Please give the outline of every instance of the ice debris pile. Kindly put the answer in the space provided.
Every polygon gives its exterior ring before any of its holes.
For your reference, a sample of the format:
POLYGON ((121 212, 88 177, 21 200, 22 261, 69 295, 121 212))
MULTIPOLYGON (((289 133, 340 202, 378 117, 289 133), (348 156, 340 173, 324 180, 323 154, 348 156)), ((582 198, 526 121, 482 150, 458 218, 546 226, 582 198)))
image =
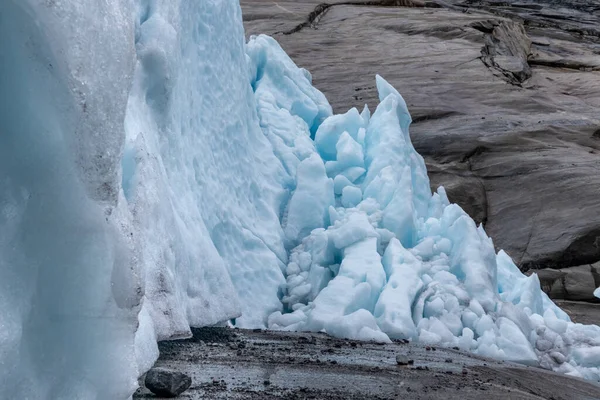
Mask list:
POLYGON ((189 336, 191 327, 231 322, 237 327, 324 331, 340 337, 385 341, 401 338, 460 347, 475 353, 533 364, 594 380, 600 379, 600 327, 574 324, 541 291, 537 276, 524 277, 505 253, 495 254, 491 241, 458 206, 449 204, 443 189, 431 194, 423 160, 412 147, 409 135, 410 116, 401 95, 381 78, 376 78, 381 102, 372 116, 368 108, 334 116, 325 96, 312 86, 310 73, 296 66, 272 38, 258 35, 245 44, 240 5, 233 1, 75 0, 65 1, 5 0, 0 17, 0 221, 0 397, 10 399, 126 399, 135 391, 138 376, 150 368, 158 355, 156 341, 189 336))
POLYGON ((324 331, 335 336, 366 340, 410 339, 430 344, 453 346, 482 355, 534 365, 594 380, 600 379, 600 328, 573 323, 542 291, 536 275, 524 276, 505 252, 495 253, 492 241, 459 206, 449 203, 442 187, 432 196, 424 162, 411 143, 409 132, 411 118, 402 96, 381 77, 376 77, 380 103, 372 116, 367 107, 360 113, 355 108, 342 115, 331 116, 315 128, 313 120, 320 113, 314 93, 298 90, 310 83, 310 75, 291 82, 299 71, 271 38, 261 36, 249 39, 248 51, 259 70, 253 82, 261 121, 278 120, 275 116, 283 116, 296 122, 282 130, 263 124, 266 134, 291 144, 282 153, 286 160, 293 157, 297 183, 282 221, 290 254, 285 270, 286 282, 282 299, 285 308, 268 316, 268 327, 272 329, 324 331), (312 146, 295 146, 299 138, 288 131, 296 125, 296 131, 314 138, 312 146))

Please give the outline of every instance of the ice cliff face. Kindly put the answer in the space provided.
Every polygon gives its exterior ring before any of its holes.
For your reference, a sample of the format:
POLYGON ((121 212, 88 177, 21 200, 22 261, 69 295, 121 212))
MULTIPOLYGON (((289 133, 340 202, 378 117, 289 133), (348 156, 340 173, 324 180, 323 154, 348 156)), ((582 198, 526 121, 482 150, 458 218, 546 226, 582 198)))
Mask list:
POLYGON ((77 3, 9 0, 2 3, 0 14, 0 186, 0 361, 0 385, 3 398, 44 399, 95 398, 100 388, 116 389, 115 395, 127 394, 134 385, 135 368, 133 342, 141 293, 140 276, 126 203, 121 199, 120 162, 124 136, 123 122, 135 59, 131 10, 120 2, 85 1, 77 3))
POLYGON ((311 85, 309 73, 295 66, 273 39, 261 35, 245 45, 239 5, 231 1, 76 1, 8 0, 0 11, 0 185, 0 361, 0 384, 7 399, 126 399, 135 389, 137 376, 152 365, 157 355, 156 340, 188 336, 190 327, 230 321, 238 327, 321 330, 337 336, 381 340, 405 338, 461 347, 482 354, 532 363, 597 380, 600 328, 575 325, 541 291, 536 277, 525 278, 503 252, 496 256, 491 241, 458 206, 449 205, 442 188, 432 197, 423 161, 411 145, 408 129, 411 120, 402 97, 380 77, 377 81, 381 104, 371 117, 369 109, 333 116, 326 98, 311 85))
POLYGON ((149 367, 156 356, 156 340, 187 335, 190 325, 207 325, 239 316, 242 310, 227 270, 256 275, 272 286, 254 306, 267 310, 281 308, 276 289, 283 280, 280 264, 286 262, 277 210, 284 191, 277 183, 278 166, 258 123, 247 68, 239 6, 233 2, 73 1, 9 1, 2 6, 0 25, 2 48, 0 119, 1 128, 0 260, 2 321, 0 355, 5 366, 0 374, 0 385, 6 398, 126 398, 135 389, 137 373, 149 367))

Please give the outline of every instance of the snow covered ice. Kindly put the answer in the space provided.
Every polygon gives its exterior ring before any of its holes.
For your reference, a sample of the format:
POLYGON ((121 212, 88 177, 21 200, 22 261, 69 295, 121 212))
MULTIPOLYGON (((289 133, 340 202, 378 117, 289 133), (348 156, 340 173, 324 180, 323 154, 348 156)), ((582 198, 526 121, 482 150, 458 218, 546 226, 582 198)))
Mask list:
POLYGON ((334 336, 386 342, 398 338, 461 348, 482 355, 536 365, 596 381, 600 379, 600 327, 575 324, 542 292, 536 275, 525 277, 505 252, 496 254, 491 240, 459 206, 449 204, 443 188, 431 194, 424 161, 415 151, 409 138, 410 115, 402 96, 381 77, 376 78, 381 103, 373 113, 367 108, 335 116, 324 95, 312 86, 310 74, 294 64, 273 38, 261 35, 245 43, 240 6, 233 1, 75 1, 7 0, 0 15, 0 242, 0 394, 8 399, 126 399, 135 390, 137 377, 152 366, 158 355, 156 341, 190 336, 190 327, 229 322, 237 327, 324 331, 334 336))

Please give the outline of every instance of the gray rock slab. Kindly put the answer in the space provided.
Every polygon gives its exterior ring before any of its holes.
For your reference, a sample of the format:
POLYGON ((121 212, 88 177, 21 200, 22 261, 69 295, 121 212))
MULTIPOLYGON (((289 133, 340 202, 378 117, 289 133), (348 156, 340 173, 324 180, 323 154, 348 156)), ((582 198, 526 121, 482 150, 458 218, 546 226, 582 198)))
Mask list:
POLYGON ((537 273, 543 290, 551 297, 555 299, 560 299, 580 301, 599 302, 600 300, 593 295, 594 290, 600 286, 600 276, 597 263, 593 265, 584 265, 557 270, 551 269, 546 269, 531 271, 537 273))
POLYGON ((485 227, 498 249, 504 248, 523 270, 545 268, 565 268, 600 261, 600 79, 600 4, 583 0, 549 1, 437 1, 441 7, 384 7, 368 1, 361 4, 333 4, 313 24, 288 35, 281 33, 302 23, 321 1, 283 1, 241 0, 247 34, 265 33, 273 35, 297 64, 311 71, 314 85, 324 92, 337 113, 368 104, 372 109, 378 104, 374 76, 380 74, 399 90, 406 100, 414 120, 411 130, 412 141, 427 162, 432 187, 446 185, 451 200, 459 204, 485 227))

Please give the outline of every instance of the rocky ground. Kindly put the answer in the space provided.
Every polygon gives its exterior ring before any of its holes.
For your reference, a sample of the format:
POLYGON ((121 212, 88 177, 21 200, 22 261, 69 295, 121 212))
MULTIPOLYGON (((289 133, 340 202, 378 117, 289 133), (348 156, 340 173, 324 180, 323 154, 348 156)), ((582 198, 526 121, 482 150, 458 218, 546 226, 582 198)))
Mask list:
POLYGON ((600 306, 596 303, 555 299, 554 302, 568 314, 573 322, 584 324, 591 324, 600 325, 600 306))
POLYGON ((600 260, 600 45, 600 0, 372 0, 331 0, 326 4, 316 0, 241 0, 247 34, 265 33, 274 36, 297 64, 312 72, 314 85, 326 94, 336 112, 344 112, 351 107, 377 106, 374 74, 380 74, 397 88, 406 99, 413 117, 411 135, 416 148, 425 157, 433 187, 444 184, 451 200, 460 204, 474 219, 483 224, 498 248, 504 248, 524 271, 546 268, 562 270, 544 274, 544 285, 554 297, 572 300, 593 300, 592 289, 600 285, 600 269, 594 264, 600 260))
MULTIPOLYGON (((600 399, 600 387, 587 382, 531 367, 499 362, 467 354, 457 350, 418 346, 401 342, 385 345, 337 339, 321 334, 236 330, 225 328, 205 328, 195 330, 193 339, 160 343, 161 356, 156 366, 171 368, 188 374, 192 379, 192 388, 180 395, 181 399, 445 399, 574 399, 600 399), (413 363, 406 365, 397 365, 397 355, 404 361, 413 363)), ((134 399, 158 399, 143 387, 134 395, 134 399)))

